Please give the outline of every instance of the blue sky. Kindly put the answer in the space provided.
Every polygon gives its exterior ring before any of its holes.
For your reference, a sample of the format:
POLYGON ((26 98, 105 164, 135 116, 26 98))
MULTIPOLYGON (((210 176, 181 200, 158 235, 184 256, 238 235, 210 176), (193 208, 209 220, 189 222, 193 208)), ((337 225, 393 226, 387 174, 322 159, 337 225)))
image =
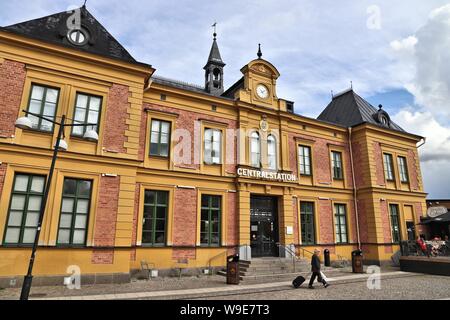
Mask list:
MULTIPOLYGON (((203 84, 203 67, 208 56, 212 38, 212 23, 218 22, 218 43, 225 64, 225 83, 228 87, 241 77, 240 68, 256 57, 258 43, 262 44, 263 58, 273 63, 281 73, 278 85, 278 96, 296 102, 296 112, 308 116, 316 117, 330 101, 331 90, 337 92, 347 89, 352 81, 355 90, 375 106, 382 104, 394 120, 407 130, 427 137, 427 144, 420 149, 425 187, 430 197, 450 198, 450 76, 450 5, 440 0, 357 1, 269 0, 226 1, 148 0, 88 0, 87 8, 127 49, 136 59, 153 65, 159 75, 198 84, 203 84)), ((84 0, 24 0, 20 1, 0 0, 0 25, 4 26, 66 10, 72 6, 81 6, 84 0)))

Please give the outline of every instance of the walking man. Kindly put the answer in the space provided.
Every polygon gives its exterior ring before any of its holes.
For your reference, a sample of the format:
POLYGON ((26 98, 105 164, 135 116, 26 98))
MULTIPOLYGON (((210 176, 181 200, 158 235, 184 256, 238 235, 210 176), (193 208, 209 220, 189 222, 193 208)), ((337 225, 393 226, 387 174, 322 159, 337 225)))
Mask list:
POLYGON ((317 276, 319 282, 323 284, 324 288, 326 288, 330 285, 322 278, 321 271, 321 264, 319 256, 320 252, 318 249, 315 249, 311 261, 311 268, 312 274, 310 279, 309 286, 310 289, 314 289, 313 284, 317 276))

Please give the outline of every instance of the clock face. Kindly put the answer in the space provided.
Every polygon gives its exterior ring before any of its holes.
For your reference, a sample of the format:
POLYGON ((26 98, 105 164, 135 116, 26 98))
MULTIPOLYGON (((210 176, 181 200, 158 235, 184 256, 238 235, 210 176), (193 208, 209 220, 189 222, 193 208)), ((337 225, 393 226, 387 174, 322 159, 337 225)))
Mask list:
POLYGON ((269 96, 269 92, 268 88, 264 85, 261 84, 257 86, 256 90, 257 96, 263 99, 267 99, 269 96))

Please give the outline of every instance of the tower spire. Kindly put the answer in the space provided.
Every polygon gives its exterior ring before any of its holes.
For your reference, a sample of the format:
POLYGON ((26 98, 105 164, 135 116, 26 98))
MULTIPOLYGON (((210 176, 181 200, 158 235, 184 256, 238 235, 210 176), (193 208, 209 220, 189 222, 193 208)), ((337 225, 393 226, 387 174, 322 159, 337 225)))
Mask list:
POLYGON ((220 95, 224 92, 223 81, 223 69, 225 64, 222 60, 218 46, 217 41, 217 22, 210 26, 214 28, 213 41, 208 60, 204 68, 205 72, 205 90, 210 93, 216 95, 220 95))

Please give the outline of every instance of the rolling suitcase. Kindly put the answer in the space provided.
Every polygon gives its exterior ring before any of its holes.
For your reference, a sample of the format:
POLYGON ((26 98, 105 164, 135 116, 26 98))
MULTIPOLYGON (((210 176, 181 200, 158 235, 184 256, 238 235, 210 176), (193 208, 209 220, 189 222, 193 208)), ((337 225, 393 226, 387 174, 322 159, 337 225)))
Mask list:
POLYGON ((292 284, 294 288, 298 288, 304 283, 306 279, 302 276, 300 276, 296 277, 293 281, 292 284))

